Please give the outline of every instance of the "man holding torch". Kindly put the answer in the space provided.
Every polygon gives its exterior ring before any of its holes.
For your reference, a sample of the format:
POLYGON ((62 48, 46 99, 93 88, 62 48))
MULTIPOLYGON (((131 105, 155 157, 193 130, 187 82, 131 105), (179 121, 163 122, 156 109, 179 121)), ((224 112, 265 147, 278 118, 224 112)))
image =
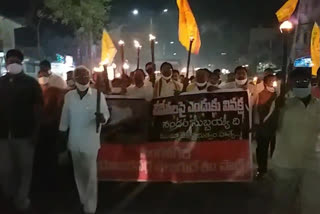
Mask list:
POLYGON ((76 89, 68 92, 65 97, 65 102, 63 108, 59 130, 65 134, 69 128, 69 133, 68 148, 71 152, 74 169, 74 175, 79 194, 80 200, 83 206, 83 211, 87 214, 95 213, 97 205, 97 157, 100 146, 100 129, 96 132, 96 120, 101 124, 105 124, 108 120, 110 116, 107 104, 103 97, 100 101, 100 109, 97 113, 97 89, 89 88, 90 80, 90 71, 85 66, 80 66, 75 69, 74 74, 76 89))

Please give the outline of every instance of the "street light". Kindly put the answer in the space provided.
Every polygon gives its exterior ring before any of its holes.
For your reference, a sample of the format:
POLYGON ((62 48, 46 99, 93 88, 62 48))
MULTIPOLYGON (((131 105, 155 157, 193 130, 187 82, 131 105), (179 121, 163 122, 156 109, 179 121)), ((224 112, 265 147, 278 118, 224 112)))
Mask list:
POLYGON ((139 12, 138 9, 134 9, 132 12, 133 15, 136 16, 140 13, 139 12))
POLYGON ((293 28, 293 24, 289 21, 284 21, 280 26, 280 32, 282 33, 283 43, 283 54, 282 73, 282 82, 280 91, 280 95, 281 99, 284 99, 285 91, 287 76, 288 55, 288 46, 289 36, 293 28))

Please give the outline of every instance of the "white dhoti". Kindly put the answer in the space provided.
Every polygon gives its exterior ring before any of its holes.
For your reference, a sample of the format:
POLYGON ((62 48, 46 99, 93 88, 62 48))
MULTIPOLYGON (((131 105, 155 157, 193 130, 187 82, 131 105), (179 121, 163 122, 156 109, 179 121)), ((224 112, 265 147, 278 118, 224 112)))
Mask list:
POLYGON ((79 195, 81 203, 82 203, 83 207, 85 213, 95 213, 97 206, 97 153, 88 153, 73 151, 71 151, 72 158, 74 169, 74 175, 79 195))

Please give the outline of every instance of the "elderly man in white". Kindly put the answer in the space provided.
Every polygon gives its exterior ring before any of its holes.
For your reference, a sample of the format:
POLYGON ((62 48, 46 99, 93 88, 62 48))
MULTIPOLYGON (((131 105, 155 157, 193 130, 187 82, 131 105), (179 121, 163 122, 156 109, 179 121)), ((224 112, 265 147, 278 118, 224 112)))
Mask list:
POLYGON ((100 132, 96 133, 96 121, 102 124, 106 123, 110 116, 107 104, 105 99, 101 99, 101 113, 96 113, 96 104, 97 90, 89 88, 90 72, 86 67, 80 66, 74 70, 74 77, 76 86, 76 90, 69 91, 66 95, 60 122, 60 132, 66 132, 69 128, 69 133, 68 148, 71 152, 74 169, 74 175, 83 209, 84 213, 89 214, 95 213, 97 205, 97 157, 100 146, 100 132))

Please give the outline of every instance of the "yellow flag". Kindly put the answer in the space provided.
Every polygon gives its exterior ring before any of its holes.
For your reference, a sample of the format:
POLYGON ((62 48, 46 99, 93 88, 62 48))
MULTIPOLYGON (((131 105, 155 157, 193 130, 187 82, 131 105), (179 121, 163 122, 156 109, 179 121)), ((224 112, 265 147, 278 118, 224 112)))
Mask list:
POLYGON ((283 22, 290 19, 290 18, 294 12, 298 3, 298 0, 288 0, 276 13, 276 15, 278 19, 279 22, 283 22))
POLYGON ((113 60, 117 52, 117 50, 113 43, 111 38, 107 31, 105 30, 103 30, 103 33, 101 43, 101 62, 106 62, 111 63, 113 60))
POLYGON ((311 45, 310 49, 311 51, 311 57, 313 65, 312 70, 312 75, 317 75, 317 71, 320 65, 320 44, 319 46, 320 40, 320 29, 317 23, 315 23, 312 32, 311 41, 311 45))
POLYGON ((189 51, 190 40, 191 36, 194 39, 191 51, 191 53, 196 54, 198 54, 201 46, 201 42, 200 35, 196 20, 194 16, 187 0, 177 0, 177 5, 179 9, 179 40, 182 45, 189 51))

